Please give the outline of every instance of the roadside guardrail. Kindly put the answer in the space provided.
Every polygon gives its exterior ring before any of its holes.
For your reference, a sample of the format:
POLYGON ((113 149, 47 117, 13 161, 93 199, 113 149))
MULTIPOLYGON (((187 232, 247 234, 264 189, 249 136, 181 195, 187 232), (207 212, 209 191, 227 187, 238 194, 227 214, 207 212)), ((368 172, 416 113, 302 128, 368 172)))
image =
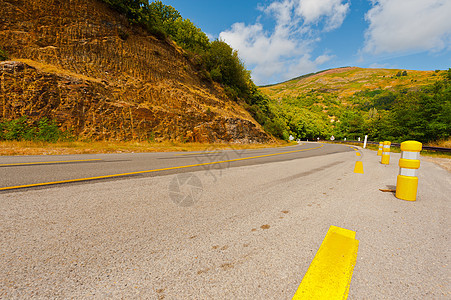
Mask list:
MULTIPOLYGON (((451 148, 440 147, 424 146, 423 145, 422 149, 425 150, 443 152, 451 152, 451 148)), ((339 141, 335 140, 334 143, 355 143, 362 144, 365 142, 361 141, 348 141, 350 140, 344 141, 339 141)), ((391 146, 394 147, 399 147, 402 145, 399 143, 392 143, 391 146)), ((370 144, 379 145, 379 142, 368 141, 367 144, 370 144)))

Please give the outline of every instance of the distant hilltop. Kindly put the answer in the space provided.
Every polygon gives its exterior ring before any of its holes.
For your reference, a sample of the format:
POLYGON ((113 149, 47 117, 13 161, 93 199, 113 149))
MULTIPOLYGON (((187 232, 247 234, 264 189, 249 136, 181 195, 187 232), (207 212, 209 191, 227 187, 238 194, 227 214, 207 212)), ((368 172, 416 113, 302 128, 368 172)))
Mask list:
POLYGON ((260 87, 260 90, 271 97, 279 98, 296 96, 300 93, 305 93, 313 91, 326 92, 330 92, 334 93, 341 98, 352 95, 360 91, 377 89, 384 90, 416 89, 422 86, 433 84, 437 79, 434 75, 436 71, 421 71, 397 69, 379 69, 373 68, 343 67, 312 73, 295 78, 282 83, 265 86, 260 87))

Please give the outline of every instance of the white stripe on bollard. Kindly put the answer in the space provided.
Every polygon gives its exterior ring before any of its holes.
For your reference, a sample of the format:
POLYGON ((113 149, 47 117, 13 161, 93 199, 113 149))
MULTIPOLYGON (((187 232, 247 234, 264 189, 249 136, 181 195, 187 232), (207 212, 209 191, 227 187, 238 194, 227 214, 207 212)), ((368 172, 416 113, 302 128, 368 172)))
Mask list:
POLYGON ((420 152, 413 152, 407 151, 403 151, 401 157, 401 158, 406 159, 418 160, 420 157, 420 152))
POLYGON ((399 175, 404 176, 417 177, 417 171, 416 169, 400 168, 399 173, 399 175))

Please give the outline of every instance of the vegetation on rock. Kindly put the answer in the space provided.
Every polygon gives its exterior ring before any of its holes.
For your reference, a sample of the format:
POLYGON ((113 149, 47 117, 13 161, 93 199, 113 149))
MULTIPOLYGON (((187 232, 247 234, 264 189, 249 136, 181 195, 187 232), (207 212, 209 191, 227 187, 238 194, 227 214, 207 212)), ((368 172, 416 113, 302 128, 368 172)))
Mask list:
POLYGON ((183 19, 179 12, 174 8, 164 4, 160 1, 154 1, 150 3, 146 0, 102 0, 120 12, 125 14, 131 22, 140 24, 151 32, 157 33, 160 38, 168 36, 193 57, 206 80, 212 80, 222 84, 228 96, 243 105, 261 125, 263 125, 266 131, 279 138, 288 139, 288 131, 283 129, 283 121, 276 117, 275 108, 271 107, 268 102, 258 90, 251 79, 250 73, 240 59, 237 52, 225 42, 220 40, 210 41, 205 33, 188 19, 183 19))
POLYGON ((1 49, 0 50, 0 61, 4 61, 8 59, 8 55, 7 55, 6 51, 5 51, 1 49))
POLYGON ((20 117, 20 118, 9 121, 0 122, 0 141, 35 141, 50 142, 54 143, 58 141, 73 139, 73 136, 68 132, 62 132, 54 120, 48 120, 46 117, 36 122, 34 122, 26 117, 20 117))

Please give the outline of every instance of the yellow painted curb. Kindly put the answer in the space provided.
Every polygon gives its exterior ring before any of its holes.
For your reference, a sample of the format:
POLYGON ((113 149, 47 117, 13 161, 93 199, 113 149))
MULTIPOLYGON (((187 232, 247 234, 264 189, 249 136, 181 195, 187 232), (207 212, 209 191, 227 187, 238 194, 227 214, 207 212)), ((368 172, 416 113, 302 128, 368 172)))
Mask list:
POLYGON ((363 174, 364 174, 363 165, 362 161, 356 161, 354 171, 354 173, 363 174))
POLYGON ((356 232, 334 226, 331 226, 327 234, 293 298, 294 299, 323 299, 327 300, 340 299, 346 299, 348 295, 353 271, 354 267, 356 263, 359 241, 355 239, 356 232))

